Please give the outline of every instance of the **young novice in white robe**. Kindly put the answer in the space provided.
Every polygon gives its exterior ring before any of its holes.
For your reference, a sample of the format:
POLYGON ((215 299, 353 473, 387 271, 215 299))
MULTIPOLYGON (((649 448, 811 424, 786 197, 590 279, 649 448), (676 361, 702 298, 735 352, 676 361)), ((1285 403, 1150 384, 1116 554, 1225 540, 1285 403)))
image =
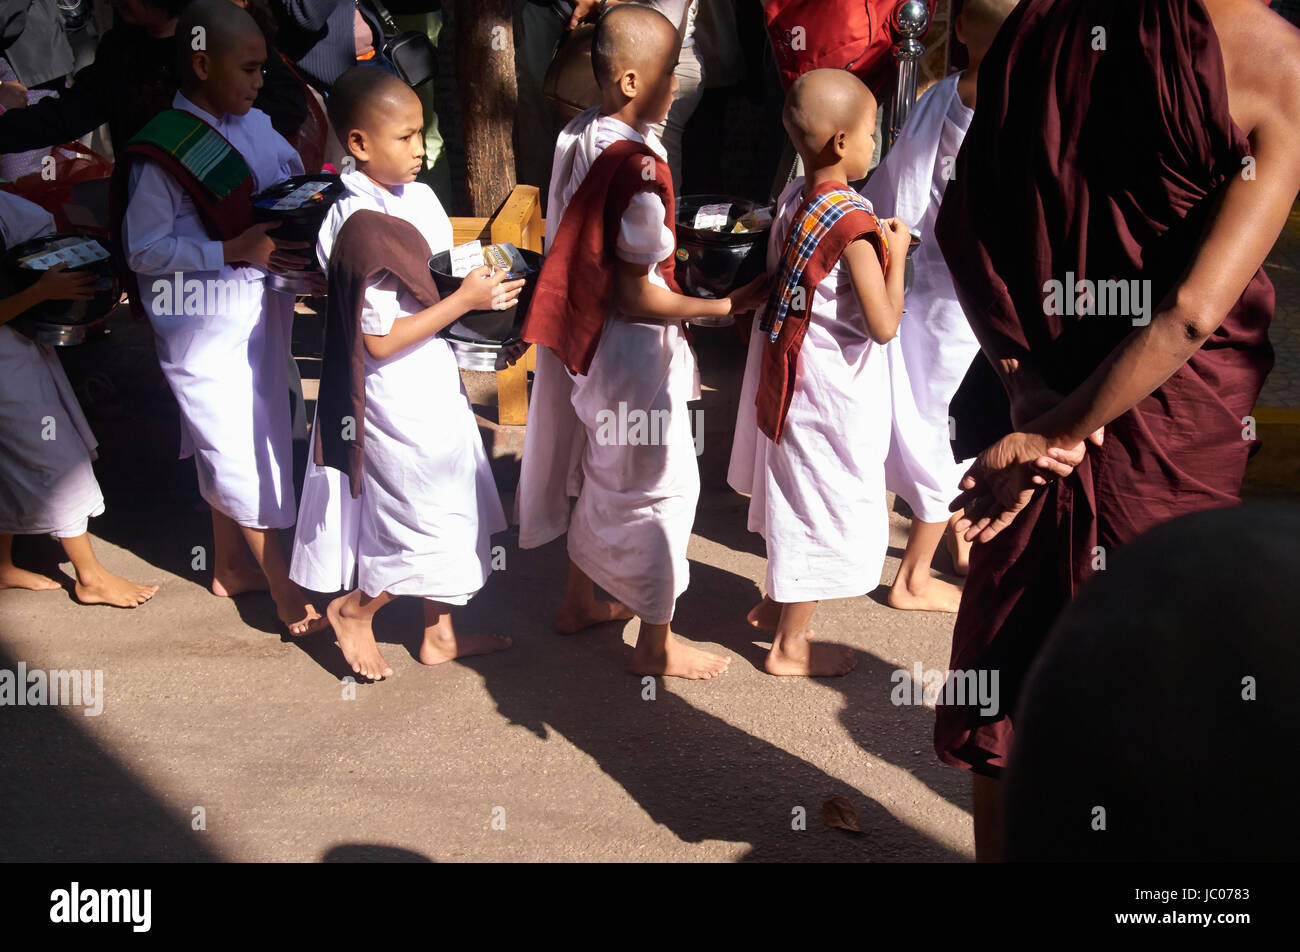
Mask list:
MULTIPOLYGON (((160 364, 180 408, 182 457, 195 455, 201 494, 211 507, 214 537, 212 592, 223 596, 268 587, 281 620, 294 635, 322 628, 325 621, 290 580, 277 531, 292 526, 296 510, 292 478, 292 435, 287 380, 293 296, 263 287, 267 268, 294 265, 300 260, 276 249, 294 247, 267 237, 271 224, 253 225, 227 241, 218 240, 203 219, 196 194, 176 176, 200 168, 204 157, 191 155, 174 166, 141 155, 129 166, 128 201, 121 227, 127 265, 136 274, 140 299, 153 327, 160 364)), ((200 124, 165 111, 151 123, 190 123, 211 140, 205 151, 229 146, 251 174, 251 190, 233 193, 215 206, 220 212, 251 214, 251 209, 233 209, 250 195, 303 171, 297 152, 273 129, 267 115, 252 107, 267 50, 260 31, 247 13, 225 0, 199 0, 184 13, 177 30, 178 45, 200 28, 206 32, 206 48, 192 53, 172 109, 197 118, 200 124)))
POLYGON ((554 624, 564 634, 603 622, 639 617, 641 624, 628 667, 635 673, 705 679, 721 674, 731 660, 684 644, 669 631, 676 600, 688 584, 687 550, 699 491, 699 475, 686 404, 700 395, 696 361, 682 325, 689 317, 743 311, 755 288, 715 301, 676 294, 664 265, 674 254, 672 183, 665 152, 648 126, 663 119, 672 102, 678 39, 674 25, 655 10, 619 5, 600 18, 592 54, 604 102, 573 119, 561 133, 555 154, 548 211, 547 255, 524 328, 524 340, 539 344, 520 480, 520 548, 539 547, 567 532, 570 562, 565 599, 554 624), (597 602, 593 584, 598 584, 618 601, 597 602), (569 313, 580 314, 580 335, 569 313))
POLYGON ((847 71, 820 69, 801 75, 787 93, 783 121, 809 175, 792 182, 782 193, 769 240, 768 271, 778 277, 770 301, 752 330, 728 476, 732 488, 751 495, 748 527, 764 536, 768 552, 764 599, 748 613, 750 625, 775 632, 764 668, 773 675, 841 676, 854 666, 853 652, 844 646, 813 643, 809 625, 818 600, 858 596, 878 585, 889 538, 883 465, 889 442, 890 399, 884 345, 897 332, 902 306, 907 227, 895 218, 880 223, 846 182, 866 175, 872 157, 876 102, 864 85, 847 71))
MULTIPOLYGON (((36 305, 48 300, 85 300, 94 295, 92 275, 67 271, 63 265, 47 271, 29 288, 0 300, 0 587, 50 591, 63 587, 54 579, 16 567, 12 560, 13 534, 50 534, 59 539, 76 573, 75 592, 79 601, 133 608, 151 598, 159 589, 125 580, 107 571, 93 553, 87 531, 89 518, 104 512, 104 500, 92 469, 96 443, 52 345, 35 343, 8 323, 36 305)), ((53 217, 40 206, 0 190, 0 252, 55 231, 53 217)))
MULTIPOLYGON (((376 612, 395 597, 412 596, 424 599, 424 641, 417 657, 426 665, 509 647, 510 638, 455 632, 450 607, 467 604, 491 573, 490 536, 508 527, 488 459, 451 347, 437 332, 471 309, 512 306, 523 284, 483 266, 466 276, 460 290, 426 309, 386 271, 366 286, 360 320, 365 340, 364 462, 359 496, 353 498, 347 477, 339 470, 309 460, 291 566, 292 580, 315 591, 336 591, 357 584, 359 588, 332 601, 326 611, 346 659, 355 672, 373 680, 393 674, 374 642, 372 621, 376 612)), ((341 175, 347 191, 330 210, 318 237, 317 256, 327 269, 339 230, 356 211, 369 210, 404 220, 419 230, 433 254, 453 246, 452 226, 432 190, 414 180, 422 165, 424 124, 420 99, 391 73, 374 66, 359 66, 342 75, 329 100, 330 115, 357 167, 341 175)))
POLYGON ((949 405, 980 347, 958 301, 947 266, 932 231, 962 143, 973 116, 978 68, 1004 19, 1016 5, 1016 0, 968 0, 955 22, 957 36, 969 51, 969 67, 936 84, 917 102, 899 136, 861 192, 882 215, 895 215, 915 224, 922 242, 914 256, 914 278, 897 338, 887 346, 894 413, 890 450, 886 465, 886 486, 906 499, 914 514, 905 553, 888 597, 890 606, 901 609, 957 612, 962 589, 930 575, 930 564, 945 530, 957 573, 965 575, 971 545, 949 528, 963 515, 948 511, 968 464, 954 461, 950 440, 949 405))

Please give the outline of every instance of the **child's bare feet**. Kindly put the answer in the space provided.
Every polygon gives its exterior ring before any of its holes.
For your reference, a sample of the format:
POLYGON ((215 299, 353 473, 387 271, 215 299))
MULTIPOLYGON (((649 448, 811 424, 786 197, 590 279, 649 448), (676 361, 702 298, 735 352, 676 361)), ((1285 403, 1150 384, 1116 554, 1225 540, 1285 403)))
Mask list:
POLYGON ((589 627, 613 621, 626 621, 635 617, 633 612, 620 602, 594 601, 585 605, 571 605, 567 603, 561 607, 553 622, 555 629, 562 634, 572 634, 589 627))
POLYGON ((781 606, 765 595, 760 603, 750 610, 747 616, 748 623, 753 627, 761 630, 774 631, 778 628, 781 616, 781 606))
POLYGON ((392 676, 393 672, 378 650, 374 638, 370 615, 361 613, 349 618, 348 610, 353 604, 353 592, 330 601, 326 611, 328 623, 332 626, 346 661, 354 672, 370 680, 376 680, 392 676))
POLYGON ((907 578, 900 572, 889 591, 888 602, 891 607, 902 610, 948 612, 953 613, 959 611, 962 592, 960 587, 946 581, 928 576, 907 578))
POLYGON ((77 599, 84 604, 106 604, 116 607, 135 608, 152 598, 160 588, 156 585, 150 586, 132 582, 105 571, 101 574, 78 579, 74 588, 77 599))
POLYGON ((448 635, 426 631, 418 657, 421 663, 428 665, 435 665, 466 656, 490 653, 508 648, 512 645, 512 638, 487 634, 448 635))
POLYGON ((730 656, 724 657, 685 644, 670 633, 663 644, 646 645, 647 638, 639 638, 638 643, 633 649, 628 668, 633 674, 670 676, 688 679, 711 679, 726 671, 731 661, 730 656))
POLYGON ((228 567, 217 566, 214 570, 211 590, 216 596, 227 597, 253 591, 264 591, 269 589, 268 579, 257 566, 251 562, 247 564, 228 567))
POLYGON ((764 667, 768 674, 780 676, 840 676, 848 673, 856 664, 856 658, 852 650, 844 646, 812 643, 814 635, 810 630, 797 635, 783 636, 778 634, 764 662, 764 667))
POLYGON ((53 590, 62 588, 59 582, 50 577, 9 565, 0 565, 0 589, 9 588, 16 588, 37 591, 53 590))

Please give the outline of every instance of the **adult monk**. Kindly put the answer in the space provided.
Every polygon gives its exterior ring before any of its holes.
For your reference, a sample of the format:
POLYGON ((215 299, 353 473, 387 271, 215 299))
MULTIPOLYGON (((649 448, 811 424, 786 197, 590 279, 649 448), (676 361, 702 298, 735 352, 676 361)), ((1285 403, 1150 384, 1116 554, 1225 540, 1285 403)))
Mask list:
MULTIPOLYGON (((1025 0, 1007 20, 981 68, 975 114, 935 229, 966 314, 1012 405, 1011 432, 979 455, 951 508, 966 508, 957 530, 976 542, 955 633, 951 669, 1000 671, 999 711, 984 717, 974 705, 939 704, 934 746, 945 763, 973 770, 977 859, 1001 858, 1000 775, 1010 747, 1020 684, 1055 618, 1109 551, 1159 523, 1186 513, 1236 504, 1254 432, 1247 418, 1273 360, 1267 336, 1274 292, 1261 267, 1300 189, 1300 33, 1257 0, 1025 0)), ((989 421, 956 417, 957 434, 989 421)), ((1079 697, 1079 717, 1106 698, 1079 697)))

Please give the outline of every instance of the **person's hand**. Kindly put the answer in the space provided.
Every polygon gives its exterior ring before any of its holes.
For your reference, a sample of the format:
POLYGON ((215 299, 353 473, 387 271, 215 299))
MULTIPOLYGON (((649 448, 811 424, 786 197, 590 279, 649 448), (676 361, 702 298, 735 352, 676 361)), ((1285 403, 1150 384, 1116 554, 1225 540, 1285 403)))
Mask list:
POLYGON ((262 222, 251 226, 238 236, 223 242, 223 253, 226 264, 241 262, 266 269, 271 256, 276 250, 277 242, 267 233, 278 225, 273 222, 262 222))
MULTIPOLYGON (((575 0, 574 4, 575 8, 572 16, 567 26, 567 30, 573 30, 594 11, 600 12, 609 3, 603 3, 599 0, 575 0)), ((617 2, 617 0, 609 0, 609 2, 617 2)))
POLYGON ((514 365, 526 354, 531 345, 523 339, 516 337, 510 339, 503 343, 496 359, 495 367, 498 371, 514 365))
POLYGON ((961 494, 949 504, 950 511, 963 511, 963 516, 954 524, 954 531, 970 542, 989 542, 1005 529, 1030 502, 1034 493, 1052 479, 1068 476, 1087 454, 1084 442, 1068 446, 1053 446, 1046 437, 1035 433, 1013 432, 981 452, 960 483, 961 494))
POLYGON ((307 242, 284 242, 276 241, 275 249, 268 258, 266 269, 276 273, 283 273, 289 271, 306 271, 311 267, 312 261, 304 256, 291 253, 288 249, 292 248, 299 249, 307 247, 307 242))
POLYGON ((454 295, 466 311, 475 310, 505 310, 514 305, 519 294, 525 284, 525 279, 506 281, 509 272, 485 265, 474 269, 465 276, 460 287, 454 295))
POLYGON ((15 81, 0 82, 0 107, 6 110, 26 107, 27 103, 27 88, 22 83, 15 81))
POLYGON ((891 217, 880 222, 884 232, 889 253, 891 271, 896 267, 905 267, 907 254, 911 239, 909 226, 897 217, 891 217))
POLYGON ((729 313, 733 315, 747 313, 755 310, 766 302, 769 294, 771 280, 765 272, 741 287, 725 296, 730 305, 729 313))
POLYGON ((68 271, 66 263, 59 263, 44 272, 32 287, 42 301, 51 300, 88 300, 94 296, 97 276, 92 273, 80 271, 68 271))

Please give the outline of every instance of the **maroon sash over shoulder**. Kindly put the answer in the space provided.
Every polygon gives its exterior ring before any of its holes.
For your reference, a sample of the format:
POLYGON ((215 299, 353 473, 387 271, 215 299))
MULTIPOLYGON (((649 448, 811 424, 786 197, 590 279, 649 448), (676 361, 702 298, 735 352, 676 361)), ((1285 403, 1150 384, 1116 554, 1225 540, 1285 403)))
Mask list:
MULTIPOLYGON (((1178 283, 1192 259, 1221 188, 1242 169, 1249 142, 1231 120, 1219 41, 1201 0, 1024 0, 1006 21, 980 69, 978 106, 935 228, 961 302, 990 362, 1013 356, 1035 368, 1053 389, 1066 395, 1086 379, 1178 283), (1108 45, 1103 52, 1091 46, 1103 30, 1108 45)), ((954 635, 952 670, 1000 672, 997 711, 940 702, 936 724, 935 751, 947 763, 994 774, 1005 766, 1021 684, 1058 614, 1107 553, 1155 525, 1189 512, 1236 504, 1251 442, 1243 439, 1242 418, 1250 414, 1273 359, 1267 331, 1274 303, 1272 286, 1260 270, 1210 340, 1158 389, 1107 426, 1103 447, 1093 447, 1071 476, 1037 492, 1029 506, 992 542, 975 546, 954 635)), ((1081 715, 1106 699, 1079 698, 1081 715)))
MULTIPOLYGON (((621 219, 633 197, 639 192, 654 191, 662 200, 666 211, 665 224, 675 237, 675 204, 669 167, 643 143, 623 139, 606 147, 592 165, 566 208, 546 254, 522 329, 521 339, 550 348, 572 373, 587 374, 613 299, 616 262, 615 245, 621 219)), ((673 274, 673 256, 658 265, 669 288, 678 290, 673 274)))
POLYGON ((360 496, 364 454, 365 384, 365 348, 360 322, 366 288, 381 271, 393 275, 422 306, 428 308, 440 300, 428 266, 431 251, 418 229, 409 222, 371 210, 359 210, 348 217, 335 237, 328 267, 328 295, 316 423, 313 432, 313 457, 316 464, 334 468, 348 475, 351 495, 360 496))
POLYGON ((846 185, 827 181, 808 192, 791 221, 772 295, 756 333, 775 333, 775 340, 764 340, 756 396, 756 422, 762 432, 775 443, 779 443, 797 379, 798 355, 809 324, 815 290, 837 263, 849 243, 863 237, 872 240, 883 270, 888 268, 888 248, 878 220, 861 197, 846 185))
POLYGON ((117 251, 115 258, 121 278, 128 292, 133 312, 138 319, 146 318, 134 273, 126 266, 122 227, 129 198, 129 175, 133 162, 143 159, 153 160, 178 182, 192 200, 210 239, 222 242, 236 237, 253 225, 252 197, 254 185, 251 173, 242 155, 213 127, 203 119, 183 110, 169 109, 158 114, 130 140, 124 156, 119 156, 110 185, 110 209, 111 229, 117 251))

